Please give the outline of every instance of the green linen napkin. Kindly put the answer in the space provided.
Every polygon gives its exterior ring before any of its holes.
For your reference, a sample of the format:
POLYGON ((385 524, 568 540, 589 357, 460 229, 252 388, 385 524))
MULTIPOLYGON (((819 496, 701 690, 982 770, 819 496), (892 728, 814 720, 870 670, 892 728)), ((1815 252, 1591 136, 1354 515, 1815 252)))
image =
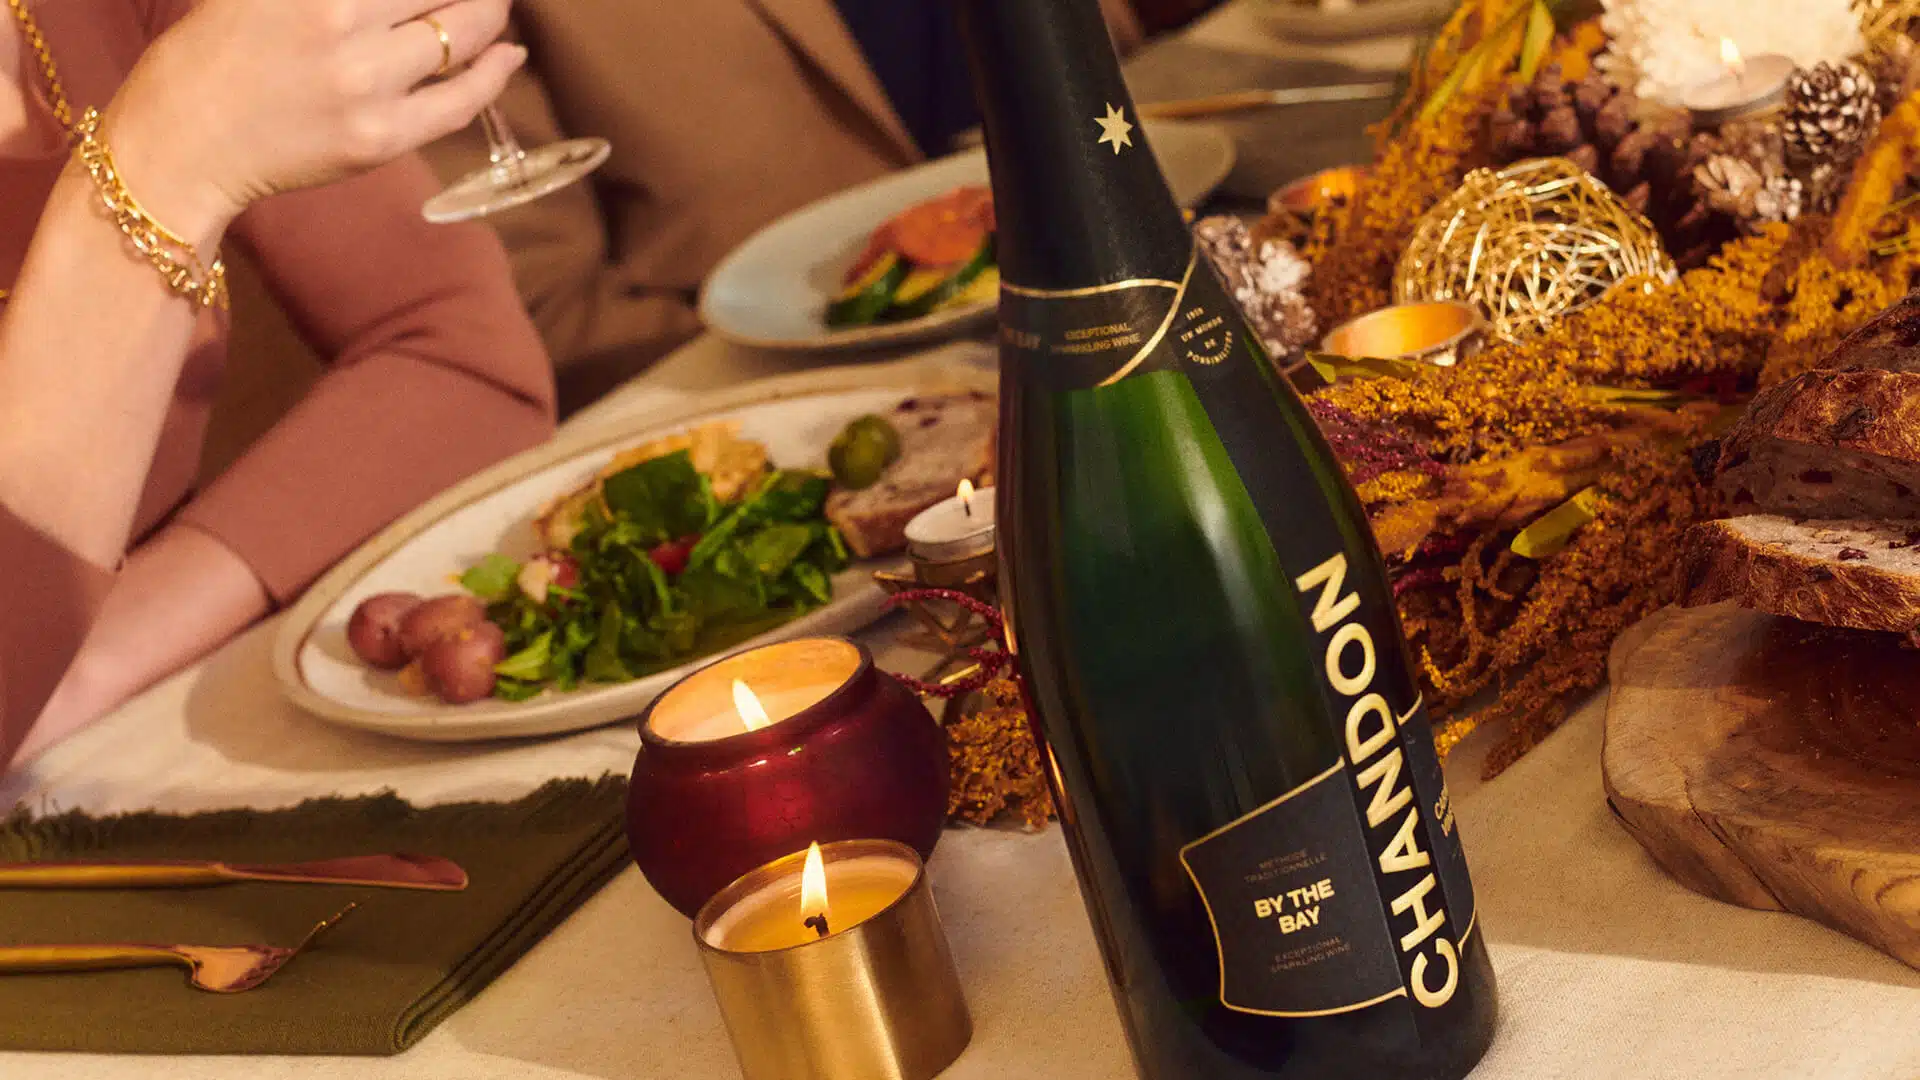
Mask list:
POLYGON ((0 1050, 207 1054, 395 1054, 413 1044, 495 978, 627 863, 623 779, 557 781, 514 803, 472 803, 416 808, 393 796, 316 800, 279 812, 230 811, 182 817, 142 813, 98 820, 74 813, 32 820, 20 814, 0 825, 0 861, 184 859, 241 862, 299 861, 357 854, 405 852, 445 856, 467 869, 472 883, 463 893, 439 893, 358 887, 249 883, 196 889, 0 891, 0 944, 149 943, 294 945, 317 922, 355 901, 360 908, 259 989, 227 996, 194 989, 182 968, 63 974, 0 974, 0 1050))

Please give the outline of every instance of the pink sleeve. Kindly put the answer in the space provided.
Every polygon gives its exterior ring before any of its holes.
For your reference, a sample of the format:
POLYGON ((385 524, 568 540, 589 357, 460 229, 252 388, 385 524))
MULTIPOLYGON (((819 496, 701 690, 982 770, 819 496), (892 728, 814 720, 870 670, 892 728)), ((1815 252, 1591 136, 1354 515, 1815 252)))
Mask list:
POLYGON ((490 463, 545 440, 554 428, 553 378, 547 354, 524 311, 497 238, 483 225, 433 226, 420 218, 420 205, 438 186, 422 162, 411 156, 372 173, 324 188, 278 196, 255 206, 238 223, 239 238, 256 250, 265 281, 331 369, 291 413, 182 511, 182 520, 215 536, 248 562, 277 603, 286 601, 378 529, 428 497, 490 463))
POLYGON ((5 565, 7 602, 0 605, 0 773, 10 759, 75 656, 111 586, 114 575, 74 554, 0 506, 0 565, 5 565))

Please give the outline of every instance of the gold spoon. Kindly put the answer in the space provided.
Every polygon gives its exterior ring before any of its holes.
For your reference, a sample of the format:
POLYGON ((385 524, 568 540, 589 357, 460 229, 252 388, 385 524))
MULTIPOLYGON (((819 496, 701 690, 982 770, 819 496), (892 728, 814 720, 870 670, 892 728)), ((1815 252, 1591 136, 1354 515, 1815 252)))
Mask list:
POLYGON ((446 858, 399 853, 345 857, 297 863, 245 864, 214 862, 49 862, 0 864, 0 888, 152 888, 208 886, 246 881, 344 885, 444 891, 462 891, 470 883, 466 871, 446 858))
POLYGON ((237 993, 258 987, 359 906, 351 904, 314 927, 299 944, 290 948, 260 945, 222 947, 190 945, 160 945, 142 944, 11 946, 0 947, 0 973, 37 973, 105 970, 181 965, 189 969, 192 986, 215 993, 237 993))

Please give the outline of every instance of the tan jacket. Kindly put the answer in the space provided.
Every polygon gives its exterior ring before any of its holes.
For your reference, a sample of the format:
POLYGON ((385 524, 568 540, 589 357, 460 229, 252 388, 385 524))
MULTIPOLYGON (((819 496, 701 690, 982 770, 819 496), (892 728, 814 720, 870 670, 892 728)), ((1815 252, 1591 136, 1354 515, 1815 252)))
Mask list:
MULTIPOLYGON (((919 153, 831 0, 519 0, 514 15, 531 59, 504 99, 503 111, 528 147, 566 136, 599 135, 612 141, 613 155, 591 184, 554 195, 496 219, 525 296, 560 368, 563 405, 609 389, 698 332, 693 302, 701 280, 726 253, 760 227, 818 198, 919 159, 919 153)), ((430 149, 429 159, 443 175, 456 176, 485 162, 485 139, 476 127, 430 149)), ((1123 45, 1139 36, 1125 0, 1103 0, 1123 45)))
MULTIPOLYGON (((758 228, 825 195, 911 163, 920 156, 831 0, 517 0, 514 30, 530 48, 529 62, 502 99, 503 110, 525 147, 568 137, 597 135, 611 140, 613 157, 590 180, 491 219, 509 249, 519 287, 558 365, 562 410, 578 407, 632 376, 699 332, 694 306, 699 283, 724 255, 758 228)), ((212 465, 296 393, 304 372, 317 370, 269 312, 259 311, 242 272, 236 285, 236 389, 224 407, 209 450, 212 465)), ((443 178, 453 179, 486 164, 486 139, 477 125, 427 149, 425 156, 443 178)), ((1121 47, 1136 45, 1140 34, 1127 0, 1101 0, 1121 47)))
MULTIPOLYGON (((752 231, 798 206, 916 160, 919 155, 829 0, 706 0, 640 3, 630 0, 524 0, 515 7, 516 26, 532 55, 501 104, 522 143, 529 147, 564 137, 598 135, 612 142, 612 156, 592 180, 493 219, 512 255, 519 284, 561 370, 569 405, 610 388, 698 332, 693 300, 703 275, 752 231)), ((476 126, 429 149, 429 160, 443 176, 454 177, 486 162, 485 139, 476 126)))

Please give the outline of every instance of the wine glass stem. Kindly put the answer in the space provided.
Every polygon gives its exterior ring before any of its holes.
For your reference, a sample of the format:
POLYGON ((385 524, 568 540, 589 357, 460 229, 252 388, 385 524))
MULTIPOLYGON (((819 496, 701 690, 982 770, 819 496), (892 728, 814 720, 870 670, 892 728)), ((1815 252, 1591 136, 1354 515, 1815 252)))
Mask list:
POLYGON ((489 105, 482 110, 480 118, 488 141, 490 161, 496 185, 517 187, 525 184, 524 162, 526 154, 514 135, 504 117, 494 105, 489 105))

